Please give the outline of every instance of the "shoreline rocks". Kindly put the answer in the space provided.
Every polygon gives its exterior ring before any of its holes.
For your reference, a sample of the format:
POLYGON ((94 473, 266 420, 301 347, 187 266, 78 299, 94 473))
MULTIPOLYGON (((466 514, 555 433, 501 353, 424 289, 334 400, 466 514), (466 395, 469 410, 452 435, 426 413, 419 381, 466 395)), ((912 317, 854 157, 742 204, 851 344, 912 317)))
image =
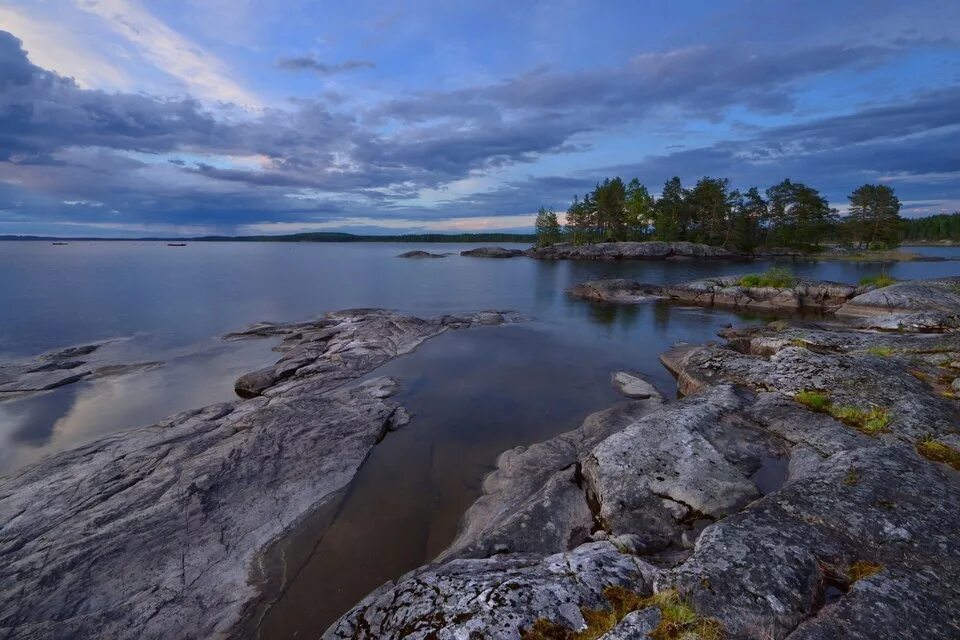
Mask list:
POLYGON ((282 357, 250 398, 183 413, 152 426, 112 435, 42 460, 0 480, 0 631, 19 638, 227 637, 264 596, 256 579, 263 550, 305 515, 338 499, 374 445, 389 431, 410 419, 390 397, 397 387, 392 379, 379 377, 354 386, 346 384, 450 328, 510 321, 511 316, 492 313, 424 320, 379 310, 352 310, 328 314, 315 322, 286 325, 260 324, 241 334, 246 336, 283 335, 282 357))
POLYGON ((467 257, 490 258, 501 259, 517 257, 525 255, 525 251, 518 249, 508 249, 501 247, 482 247, 473 249, 461 251, 459 255, 467 257))
POLYGON ((574 245, 569 243, 561 243, 531 249, 529 255, 535 259, 558 260, 644 260, 697 258, 714 259, 736 259, 747 257, 720 247, 683 241, 675 242, 651 241, 647 242, 612 242, 593 244, 574 245))
POLYGON ((444 258, 448 254, 436 254, 421 250, 413 250, 398 255, 397 257, 402 258, 420 259, 431 258, 444 258))
POLYGON ((625 279, 611 279, 586 282, 570 288, 567 292, 573 296, 602 302, 635 303, 655 298, 660 298, 704 306, 723 306, 754 309, 789 310, 810 310, 826 313, 834 312, 864 292, 867 288, 826 281, 798 281, 794 286, 779 288, 742 286, 738 284, 741 276, 737 275, 703 279, 675 285, 663 285, 645 284, 625 279))
MULTIPOLYGON (((580 428, 544 442, 504 452, 484 485, 484 493, 464 516, 458 538, 436 561, 381 587, 342 617, 323 635, 324 640, 497 638, 519 640, 584 633, 605 639, 648 637, 662 620, 658 602, 673 598, 688 605, 685 631, 694 632, 699 620, 723 631, 725 637, 805 639, 898 637, 955 638, 960 630, 960 557, 955 552, 960 521, 960 439, 953 385, 960 372, 960 333, 876 333, 845 326, 792 327, 781 321, 767 326, 724 330, 725 345, 682 345, 663 354, 663 363, 677 375, 683 398, 677 402, 636 401, 589 416, 580 428), (597 589, 598 565, 582 561, 589 556, 615 572, 600 578, 608 587, 597 589), (543 567, 560 565, 567 570, 552 574, 543 567)), ((811 296, 816 303, 836 310, 838 300, 858 297, 853 287, 836 289, 832 282, 811 296)), ((628 300, 651 294, 633 285, 606 287, 628 300)), ((936 284, 925 293, 910 297, 941 296, 936 284)))

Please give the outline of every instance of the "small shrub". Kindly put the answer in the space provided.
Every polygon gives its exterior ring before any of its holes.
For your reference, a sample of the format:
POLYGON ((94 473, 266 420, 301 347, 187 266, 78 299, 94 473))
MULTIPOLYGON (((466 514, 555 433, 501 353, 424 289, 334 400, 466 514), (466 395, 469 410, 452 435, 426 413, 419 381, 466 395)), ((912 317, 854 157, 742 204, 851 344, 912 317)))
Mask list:
POLYGON ((918 453, 927 459, 936 462, 945 463, 957 470, 960 471, 960 452, 945 444, 937 441, 928 436, 915 445, 918 453))
POLYGON ((889 248, 886 242, 878 241, 870 242, 867 248, 870 251, 885 251, 889 248))
POLYGON ((873 286, 877 288, 881 288, 889 286, 896 283, 897 280, 885 274, 882 273, 877 275, 864 277, 858 282, 862 286, 873 286))
POLYGON ((868 352, 872 355, 880 357, 889 357, 894 353, 894 349, 890 347, 886 346, 876 346, 868 348, 868 352))
POLYGON ((795 396, 796 400, 807 407, 817 411, 825 411, 829 404, 829 397, 825 392, 809 390, 799 391, 795 396))
POLYGON ((883 565, 879 563, 863 560, 859 560, 851 564, 848 571, 851 583, 854 583, 860 580, 874 575, 883 569, 883 565))
POLYGON ((738 285, 744 287, 761 287, 784 288, 790 288, 796 285, 798 278, 792 274, 790 270, 784 267, 773 267, 761 274, 748 274, 739 278, 738 285))

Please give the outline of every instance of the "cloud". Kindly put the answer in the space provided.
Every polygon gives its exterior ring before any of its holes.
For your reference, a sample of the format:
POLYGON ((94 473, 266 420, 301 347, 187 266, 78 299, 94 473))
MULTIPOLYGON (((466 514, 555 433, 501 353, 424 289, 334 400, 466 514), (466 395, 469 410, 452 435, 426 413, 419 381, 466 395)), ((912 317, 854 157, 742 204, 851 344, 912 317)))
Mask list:
POLYGON ((284 57, 277 60, 277 67, 284 70, 301 71, 310 71, 322 75, 329 75, 361 69, 375 68, 375 64, 370 61, 357 59, 336 63, 327 63, 311 55, 302 55, 304 56, 284 57))
POLYGON ((136 47, 143 56, 157 67, 180 82, 193 95, 201 99, 226 102, 253 107, 262 106, 261 100, 242 86, 234 77, 227 64, 216 56, 172 29, 135 0, 77 0, 76 5, 83 10, 100 17, 109 28, 136 47))

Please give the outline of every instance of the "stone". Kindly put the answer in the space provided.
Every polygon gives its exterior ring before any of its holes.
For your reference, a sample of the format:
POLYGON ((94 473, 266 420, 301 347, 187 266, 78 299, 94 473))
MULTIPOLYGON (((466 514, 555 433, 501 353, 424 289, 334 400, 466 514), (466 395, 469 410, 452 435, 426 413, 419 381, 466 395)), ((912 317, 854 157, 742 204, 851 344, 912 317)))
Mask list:
MULTIPOLYGON (((403 421, 405 413, 390 399, 398 384, 381 376, 356 385, 354 381, 393 357, 409 352, 424 340, 450 329, 438 319, 420 319, 380 310, 351 310, 330 314, 312 324, 258 327, 253 334, 297 336, 275 366, 275 384, 258 388, 255 397, 183 413, 151 426, 112 435, 41 460, 0 481, 0 633, 17 638, 61 638, 228 637, 263 595, 262 555, 271 543, 304 516, 339 499, 374 445, 403 421), (332 329, 320 338, 310 338, 320 326, 332 329)), ((464 317, 466 324, 479 323, 478 316, 464 317)))
POLYGON ((627 397, 633 399, 647 399, 653 397, 662 398, 661 394, 657 391, 655 387, 638 375, 624 371, 620 371, 611 374, 611 383, 618 392, 627 397))
POLYGON ((573 551, 545 556, 526 554, 511 554, 482 559, 459 559, 418 569, 376 590, 338 621, 322 636, 323 640, 452 640, 464 638, 483 638, 493 640, 516 640, 540 618, 575 628, 583 624, 579 608, 607 609, 611 606, 602 593, 606 587, 619 586, 641 595, 648 595, 655 569, 638 558, 620 553, 609 542, 585 543, 573 551))
POLYGON ((656 629, 662 617, 659 609, 652 607, 628 613, 612 630, 601 636, 598 640, 642 640, 649 637, 652 632, 656 629))
POLYGON ((688 242, 672 242, 652 241, 650 242, 613 242, 577 245, 562 243, 531 249, 530 254, 533 258, 557 260, 570 259, 578 260, 665 259, 688 258, 737 258, 743 256, 724 248, 688 242))
POLYGON ((421 250, 413 250, 398 255, 397 257, 402 258, 424 259, 425 258, 444 258, 447 254, 436 254, 421 250))
POLYGON ((473 249, 461 251, 460 255, 468 257, 491 258, 511 258, 524 255, 524 251, 517 249, 507 249, 500 247, 481 247, 473 249))

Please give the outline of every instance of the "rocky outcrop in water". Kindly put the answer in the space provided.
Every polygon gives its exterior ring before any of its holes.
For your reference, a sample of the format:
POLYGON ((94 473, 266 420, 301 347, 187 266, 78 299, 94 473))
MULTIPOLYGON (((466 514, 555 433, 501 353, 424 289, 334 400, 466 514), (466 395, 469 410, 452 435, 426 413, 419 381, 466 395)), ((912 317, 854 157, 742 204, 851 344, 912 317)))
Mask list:
POLYGON ((346 384, 447 329, 509 320, 498 312, 425 320, 377 310, 357 310, 329 314, 317 321, 293 325, 260 324, 233 336, 281 335, 283 356, 275 366, 238 387, 249 399, 180 414, 155 425, 114 435, 42 460, 0 481, 0 633, 16 638, 224 638, 257 601, 261 554, 266 546, 305 515, 339 497, 373 447, 387 432, 408 418, 390 398, 396 386, 392 379, 378 378, 351 387, 346 384))
POLYGON ((677 285, 663 285, 645 284, 625 279, 600 280, 583 283, 573 287, 568 291, 573 296, 603 302, 634 303, 656 298, 662 298, 680 302, 705 306, 724 306, 754 309, 789 310, 810 310, 820 312, 834 312, 863 292, 865 288, 831 282, 815 281, 800 281, 790 287, 770 287, 740 286, 741 275, 702 279, 677 285))
POLYGON ((525 255, 524 250, 514 249, 508 249, 500 247, 481 247, 476 249, 465 250, 460 253, 461 256, 484 258, 511 258, 525 255))
POLYGON ((712 258, 742 258, 744 254, 738 254, 721 247, 682 241, 675 242, 652 241, 648 242, 613 242, 576 245, 568 243, 560 243, 531 249, 530 256, 539 259, 570 260, 648 260, 671 259, 712 258))
POLYGON ((398 255, 397 257, 404 258, 422 259, 425 258, 442 258, 446 257, 446 254, 436 254, 421 250, 413 250, 398 255))
POLYGON ((114 364, 90 357, 100 349, 102 343, 69 347, 44 354, 33 360, 0 363, 0 402, 50 390, 87 379, 119 375, 160 365, 156 362, 114 364))
POLYGON ((465 515, 457 541, 433 563, 382 587, 333 625, 324 638, 494 638, 534 640, 575 637, 699 637, 698 630, 722 631, 726 638, 802 639, 903 637, 954 638, 960 634, 960 557, 955 553, 960 527, 960 437, 952 382, 960 371, 960 336, 948 333, 874 333, 841 326, 792 327, 782 321, 763 327, 724 330, 725 345, 682 345, 663 355, 663 362, 677 374, 684 398, 678 402, 638 401, 590 416, 581 428, 542 443, 505 452, 484 485, 484 494, 465 515))
POLYGON ((945 278, 899 282, 883 288, 867 291, 853 298, 837 311, 838 315, 859 318, 867 326, 880 329, 949 330, 960 328, 960 277, 945 278))

